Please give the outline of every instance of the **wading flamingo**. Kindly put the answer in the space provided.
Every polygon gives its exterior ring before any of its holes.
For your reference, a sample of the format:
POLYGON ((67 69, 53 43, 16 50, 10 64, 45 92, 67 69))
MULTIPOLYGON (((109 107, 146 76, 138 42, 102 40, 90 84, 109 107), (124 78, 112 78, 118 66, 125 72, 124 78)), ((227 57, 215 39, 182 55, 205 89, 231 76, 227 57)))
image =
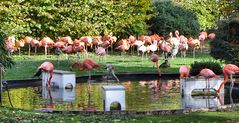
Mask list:
POLYGON ((35 73, 34 77, 38 76, 39 77, 41 75, 42 71, 48 72, 50 75, 50 77, 47 82, 48 86, 48 89, 50 87, 51 83, 52 76, 54 67, 54 65, 50 62, 47 61, 43 63, 38 67, 38 70, 36 74, 35 73))
POLYGON ((190 70, 188 66, 184 65, 182 65, 179 70, 181 80, 182 79, 186 77, 190 77, 190 73, 189 75, 190 71, 190 70))
POLYGON ((159 68, 158 63, 159 58, 157 54, 152 54, 150 58, 152 62, 154 62, 155 63, 158 70, 158 75, 161 76, 161 73, 159 68))
POLYGON ((78 71, 82 71, 86 69, 88 70, 88 74, 89 74, 88 80, 91 80, 91 72, 90 74, 91 70, 94 70, 92 69, 96 68, 100 67, 100 65, 96 63, 96 62, 91 59, 87 58, 89 59, 85 59, 82 64, 82 66, 79 62, 75 62, 71 64, 70 70, 73 71, 74 66, 77 65, 78 67, 78 71))
POLYGON ((203 69, 202 69, 198 75, 195 77, 202 76, 205 78, 206 82, 206 88, 209 89, 210 89, 209 79, 211 78, 218 77, 213 71, 207 68, 203 69))
POLYGON ((228 82, 229 78, 228 79, 228 75, 230 75, 230 81, 232 82, 231 87, 231 89, 234 85, 234 81, 232 79, 232 75, 239 72, 239 67, 233 64, 229 64, 225 65, 223 69, 224 79, 223 83, 220 84, 222 85, 220 85, 218 90, 217 91, 219 94, 221 90, 221 89, 224 84, 228 82))

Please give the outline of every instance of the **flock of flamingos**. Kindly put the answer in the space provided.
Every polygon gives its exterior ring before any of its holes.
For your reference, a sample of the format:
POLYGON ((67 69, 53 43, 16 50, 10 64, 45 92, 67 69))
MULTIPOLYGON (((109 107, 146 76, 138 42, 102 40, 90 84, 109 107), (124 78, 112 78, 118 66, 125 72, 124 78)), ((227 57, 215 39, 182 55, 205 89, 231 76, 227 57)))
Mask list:
MULTIPOLYGON (((129 36, 128 39, 123 39, 117 40, 117 37, 112 35, 112 32, 108 35, 91 37, 89 36, 84 36, 79 39, 72 40, 69 36, 59 38, 55 43, 50 37, 45 37, 39 41, 31 37, 27 36, 22 40, 17 40, 13 37, 9 37, 5 40, 6 48, 10 54, 18 50, 20 54, 20 49, 26 45, 28 45, 29 49, 29 56, 31 47, 35 47, 35 54, 38 47, 45 47, 45 55, 47 55, 47 48, 57 48, 61 51, 68 54, 73 53, 83 52, 85 55, 87 57, 89 47, 93 49, 97 55, 102 56, 106 55, 109 47, 113 48, 114 44, 115 49, 124 52, 128 51, 131 46, 133 50, 135 46, 138 52, 142 52, 142 58, 145 53, 153 52, 150 58, 152 62, 156 63, 156 68, 157 66, 159 76, 161 76, 160 70, 158 66, 158 62, 159 58, 157 54, 153 53, 157 51, 162 51, 164 57, 164 61, 168 59, 169 52, 174 59, 179 51, 182 57, 186 57, 186 52, 190 46, 193 50, 193 55, 195 58, 195 49, 200 47, 201 42, 205 41, 207 39, 214 39, 216 35, 213 33, 207 34, 207 32, 200 32, 199 36, 196 40, 191 37, 187 38, 184 36, 179 34, 179 31, 176 30, 174 36, 172 32, 170 32, 168 37, 166 38, 157 34, 149 36, 140 36, 138 39, 134 36, 129 36)), ((228 81, 230 75, 231 86, 233 86, 232 75, 239 72, 239 68, 235 65, 231 64, 228 64, 223 67, 224 81, 216 92, 220 93, 222 86, 228 81)), ((81 65, 79 62, 72 63, 71 68, 72 70, 75 65, 79 66, 77 70, 82 71, 86 69, 89 71, 89 79, 91 79, 90 71, 95 68, 99 67, 100 65, 91 59, 89 58, 86 58, 81 65)), ((48 87, 50 87, 50 84, 54 67, 51 62, 43 62, 38 69, 38 73, 35 74, 35 76, 39 76, 42 71, 46 71, 50 73, 50 76, 48 80, 48 87)), ((211 70, 206 68, 201 70, 197 76, 203 76, 208 82, 210 78, 219 77, 211 70)), ((179 72, 180 74, 180 78, 190 77, 189 72, 190 70, 186 65, 181 66, 179 72)), ((111 70, 108 71, 113 71, 114 68, 111 65, 111 70)), ((206 88, 210 88, 208 84, 206 88)))
POLYGON ((40 41, 28 36, 25 36, 24 39, 18 40, 14 38, 16 37, 10 36, 5 40, 6 45, 6 49, 11 53, 18 51, 21 52, 21 48, 28 46, 29 50, 28 54, 30 55, 31 46, 35 48, 35 53, 37 52, 37 48, 41 47, 45 47, 45 55, 47 55, 49 49, 57 48, 67 54, 74 53, 83 52, 86 56, 89 49, 94 50, 96 54, 101 56, 106 54, 109 47, 113 48, 114 45, 115 50, 119 50, 125 52, 130 49, 135 49, 135 46, 138 52, 142 52, 142 54, 152 52, 158 51, 162 51, 166 59, 170 52, 174 58, 179 51, 185 58, 187 49, 190 47, 193 49, 200 47, 200 43, 208 39, 212 39, 216 37, 214 33, 207 34, 207 32, 201 32, 198 38, 194 39, 191 37, 187 38, 184 36, 179 34, 179 31, 175 30, 175 36, 171 31, 168 37, 166 38, 157 34, 152 35, 148 36, 142 35, 138 39, 134 36, 130 36, 126 39, 119 39, 111 33, 107 35, 101 36, 93 36, 95 37, 88 36, 84 36, 78 39, 73 39, 69 36, 62 37, 58 38, 55 43, 51 38, 47 37, 42 38, 40 41))

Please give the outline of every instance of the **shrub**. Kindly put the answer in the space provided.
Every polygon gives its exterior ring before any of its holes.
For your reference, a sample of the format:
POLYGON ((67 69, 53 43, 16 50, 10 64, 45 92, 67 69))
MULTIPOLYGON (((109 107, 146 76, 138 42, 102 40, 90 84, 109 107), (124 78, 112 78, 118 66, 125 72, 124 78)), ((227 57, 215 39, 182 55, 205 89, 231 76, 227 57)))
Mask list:
POLYGON ((192 64, 191 65, 190 75, 194 76, 198 74, 199 74, 200 71, 205 68, 211 69, 214 73, 218 75, 222 74, 222 68, 218 62, 214 61, 209 61, 197 62, 197 61, 192 64))

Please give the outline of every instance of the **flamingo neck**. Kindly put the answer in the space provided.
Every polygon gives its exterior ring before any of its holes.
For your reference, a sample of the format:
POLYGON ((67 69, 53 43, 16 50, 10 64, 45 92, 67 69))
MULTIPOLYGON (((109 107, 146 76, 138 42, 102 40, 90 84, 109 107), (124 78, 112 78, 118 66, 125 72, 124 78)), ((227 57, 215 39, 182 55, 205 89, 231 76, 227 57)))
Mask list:
POLYGON ((158 70, 158 75, 161 76, 161 72, 159 66, 158 65, 158 61, 156 62, 155 63, 158 70))
POLYGON ((223 70, 224 76, 224 81, 221 83, 217 92, 220 93, 221 90, 223 85, 228 82, 229 78, 228 79, 228 74, 224 71, 223 70))
POLYGON ((76 62, 71 65, 72 70, 76 64, 77 65, 78 71, 83 71, 84 70, 84 66, 83 68, 80 63, 76 62))
POLYGON ((77 63, 78 71, 83 71, 84 70, 84 66, 83 68, 82 65, 79 63, 77 63))

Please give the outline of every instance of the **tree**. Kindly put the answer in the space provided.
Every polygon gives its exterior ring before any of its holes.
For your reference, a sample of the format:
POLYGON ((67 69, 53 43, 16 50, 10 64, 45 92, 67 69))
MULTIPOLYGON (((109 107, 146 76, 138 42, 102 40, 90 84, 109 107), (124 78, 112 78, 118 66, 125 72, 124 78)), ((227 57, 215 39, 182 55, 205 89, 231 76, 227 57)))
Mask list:
POLYGON ((145 30, 146 25, 143 24, 145 20, 149 19, 151 17, 146 12, 150 10, 150 0, 130 0, 132 1, 124 0, 119 1, 107 0, 70 0, 72 1, 64 0, 10 0, 12 1, 3 0, 0 4, 0 20, 1 24, 0 31, 1 32, 7 35, 14 35, 21 38, 28 35, 40 38, 44 36, 48 36, 54 39, 59 36, 64 36, 68 35, 74 38, 80 38, 81 36, 88 35, 92 36, 102 34, 107 34, 112 31, 115 34, 120 34, 141 33, 141 30, 145 30))
POLYGON ((184 8, 178 4, 173 3, 175 2, 169 1, 161 1, 159 2, 154 2, 153 5, 156 8, 151 12, 155 14, 156 14, 148 23, 150 26, 150 31, 152 31, 152 33, 158 33, 164 35, 168 35, 168 33, 177 30, 181 31, 179 32, 185 35, 197 35, 199 32, 199 24, 196 15, 191 11, 184 8))

